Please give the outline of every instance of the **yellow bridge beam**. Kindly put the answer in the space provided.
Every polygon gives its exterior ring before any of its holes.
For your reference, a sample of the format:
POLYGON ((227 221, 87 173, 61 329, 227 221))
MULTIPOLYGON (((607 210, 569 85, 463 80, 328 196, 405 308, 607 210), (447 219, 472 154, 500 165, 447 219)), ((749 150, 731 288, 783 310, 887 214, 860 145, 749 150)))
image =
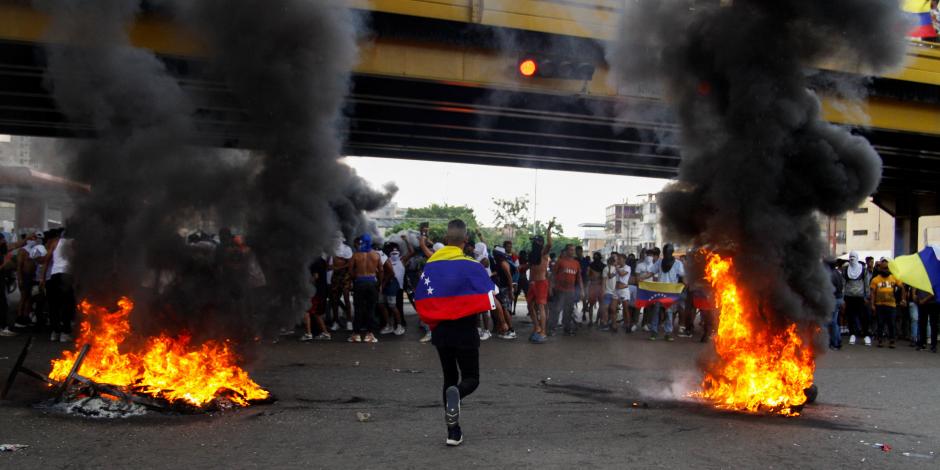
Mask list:
MULTIPOLYGON (((630 91, 613 89, 607 68, 599 67, 592 81, 585 83, 567 80, 535 79, 523 80, 515 73, 516 57, 485 50, 379 38, 376 42, 362 44, 357 73, 446 81, 468 85, 563 94, 580 94, 611 98, 628 96, 639 99, 657 99, 650 96, 638 96, 630 91)), ((609 40, 613 35, 622 0, 345 0, 354 8, 417 16, 609 40)), ((823 108, 825 117, 833 122, 940 135, 940 107, 892 100, 872 99, 858 106, 826 99, 823 108)), ((130 25, 129 32, 133 44, 163 54, 179 56, 200 56, 203 49, 195 35, 175 25, 155 19, 143 18, 130 25)), ((48 20, 46 16, 28 7, 0 1, 0 39, 42 43, 48 20)), ((940 86, 940 48, 935 49, 926 43, 912 43, 908 51, 906 68, 885 77, 940 86)), ((821 65, 828 70, 840 67, 821 65)))

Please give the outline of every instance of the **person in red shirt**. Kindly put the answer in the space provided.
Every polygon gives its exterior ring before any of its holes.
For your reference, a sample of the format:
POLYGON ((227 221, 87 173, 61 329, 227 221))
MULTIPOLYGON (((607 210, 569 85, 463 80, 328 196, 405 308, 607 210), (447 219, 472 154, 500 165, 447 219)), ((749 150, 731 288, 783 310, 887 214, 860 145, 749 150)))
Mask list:
POLYGON ((575 304, 583 299, 584 287, 581 272, 581 264, 575 256, 575 247, 569 243, 562 252, 561 257, 556 263, 552 271, 554 284, 555 300, 549 319, 549 335, 556 328, 560 314, 565 334, 571 336, 575 334, 576 325, 573 317, 575 304))

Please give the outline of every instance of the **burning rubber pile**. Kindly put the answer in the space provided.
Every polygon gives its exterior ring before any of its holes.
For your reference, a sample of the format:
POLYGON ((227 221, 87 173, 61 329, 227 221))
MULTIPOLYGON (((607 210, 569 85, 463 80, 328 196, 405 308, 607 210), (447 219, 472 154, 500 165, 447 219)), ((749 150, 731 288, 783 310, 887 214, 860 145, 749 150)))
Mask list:
POLYGON ((88 380, 91 387, 122 391, 125 397, 132 394, 151 398, 150 404, 181 409, 224 409, 233 406, 243 406, 268 400, 271 394, 253 381, 243 369, 238 366, 238 358, 229 344, 209 341, 194 345, 188 335, 169 336, 165 334, 148 338, 137 348, 125 344, 132 334, 129 317, 135 305, 129 298, 123 298, 118 301, 118 309, 113 312, 85 301, 80 304, 82 319, 75 352, 65 351, 60 359, 53 360, 49 378, 65 384, 81 355, 80 363, 76 371, 79 376, 88 380))
POLYGON ((723 6, 710 2, 628 0, 618 37, 607 56, 619 78, 629 83, 659 83, 680 124, 682 157, 677 180, 658 197, 668 235, 706 249, 706 277, 714 292, 720 318, 713 351, 701 361, 703 377, 698 395, 724 409, 798 416, 813 382, 817 332, 834 307, 833 289, 821 262, 823 250, 816 214, 836 215, 855 207, 876 190, 881 176, 881 159, 865 138, 823 120, 817 91, 809 89, 810 76, 819 75, 814 83, 829 83, 819 91, 840 98, 859 97, 864 91, 863 81, 815 71, 824 64, 868 75, 899 65, 903 57, 905 24, 897 0, 735 0, 723 6))

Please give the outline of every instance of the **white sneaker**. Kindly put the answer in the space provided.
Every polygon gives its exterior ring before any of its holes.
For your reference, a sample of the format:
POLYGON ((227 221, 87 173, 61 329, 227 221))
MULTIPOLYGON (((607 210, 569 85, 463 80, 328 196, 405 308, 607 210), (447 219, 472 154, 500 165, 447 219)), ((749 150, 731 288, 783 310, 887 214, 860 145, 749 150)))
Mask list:
POLYGON ((362 337, 362 342, 369 343, 378 343, 378 339, 371 333, 368 333, 363 339, 362 337))
POLYGON ((866 336, 865 335, 864 340, 865 346, 869 346, 870 347, 872 343, 871 338, 872 337, 866 336))
POLYGON ((351 321, 347 321, 346 326, 346 330, 348 331, 352 331, 353 329, 353 324, 351 321))
POLYGON ((431 342, 432 337, 432 333, 429 331, 425 333, 425 335, 418 341, 421 343, 427 343, 431 342))
POLYGON ((491 338, 492 337, 492 333, 488 330, 483 330, 483 332, 480 337, 481 341, 485 341, 491 338))
POLYGON ((855 345, 857 339, 855 335, 851 335, 849 339, 849 344, 851 345, 855 345))
POLYGON ((398 325, 393 331, 394 335, 399 336, 400 336, 404 335, 406 331, 404 327, 402 325, 398 325))
POLYGON ((383 335, 392 334, 395 330, 391 325, 387 325, 387 326, 381 329, 379 333, 379 334, 383 335))
POLYGON ((636 332, 637 328, 637 325, 635 324, 631 326, 630 331, 632 332, 636 332))
POLYGON ((17 336, 17 333, 11 331, 8 327, 1 330, 0 331, 0 337, 10 337, 17 336))
POLYGON ((66 333, 62 333, 60 336, 60 342, 63 343, 67 343, 72 341, 72 337, 68 334, 66 333))
POLYGON ((59 333, 52 332, 50 336, 50 341, 54 342, 58 342, 60 337, 59 333))
POLYGON ((312 334, 304 334, 300 337, 300 341, 303 342, 307 342, 313 340, 314 338, 312 334))
POLYGON ((518 337, 515 331, 510 330, 505 336, 510 340, 515 339, 518 337))
POLYGON ((643 325, 643 331, 650 332, 650 328, 648 324, 647 325, 643 325))
POLYGON ((334 332, 339 331, 341 327, 340 326, 337 322, 334 322, 330 328, 329 329, 334 332))
POLYGON ((313 340, 318 341, 328 341, 332 339, 332 337, 329 333, 323 332, 321 333, 315 337, 313 337, 313 340))

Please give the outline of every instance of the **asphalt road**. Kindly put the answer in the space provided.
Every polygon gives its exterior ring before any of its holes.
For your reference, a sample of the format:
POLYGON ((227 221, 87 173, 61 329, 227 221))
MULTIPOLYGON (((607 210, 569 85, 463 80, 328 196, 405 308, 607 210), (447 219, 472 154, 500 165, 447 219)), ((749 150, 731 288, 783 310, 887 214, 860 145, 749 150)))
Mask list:
MULTIPOLYGON (((0 468, 448 468, 495 467, 578 468, 940 468, 940 355, 914 351, 905 345, 896 350, 856 346, 822 356, 818 364, 819 401, 798 418, 746 415, 723 411, 683 398, 696 380, 695 362, 705 345, 688 339, 651 343, 642 336, 583 331, 576 337, 554 338, 545 345, 491 339, 481 349, 482 386, 464 402, 462 419, 466 442, 460 448, 447 448, 439 399, 441 375, 433 346, 417 343, 418 332, 412 329, 402 338, 383 337, 379 344, 299 343, 294 338, 263 346, 258 359, 249 366, 253 377, 279 397, 277 403, 211 415, 158 415, 103 421, 58 414, 36 406, 49 392, 32 379, 20 378, 7 401, 0 403, 0 443, 29 444, 29 449, 0 454, 0 468), (360 423, 356 413, 370 413, 371 419, 360 423), (875 444, 889 444, 887 452, 875 444)), ((26 363, 42 371, 62 347, 40 337, 26 363)), ((0 338, 0 380, 4 380, 23 342, 23 338, 0 338)), ((517 316, 519 333, 527 337, 528 327, 517 316)))

